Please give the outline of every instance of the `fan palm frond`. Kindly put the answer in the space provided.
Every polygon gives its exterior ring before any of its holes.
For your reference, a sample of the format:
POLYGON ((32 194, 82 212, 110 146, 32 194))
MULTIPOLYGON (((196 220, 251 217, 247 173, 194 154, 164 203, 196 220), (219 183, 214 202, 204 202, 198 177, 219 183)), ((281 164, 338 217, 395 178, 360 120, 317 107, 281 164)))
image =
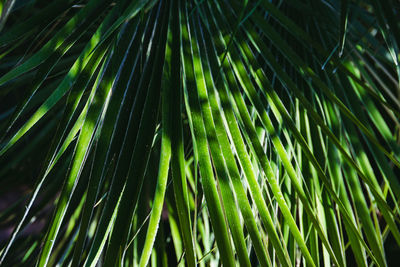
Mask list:
POLYGON ((332 0, 272 1, 197 1, 163 0, 158 1, 96 0, 17 1, 9 0, 0 4, 0 158, 1 226, 0 266, 95 266, 99 263, 109 266, 183 265, 266 266, 347 266, 392 265, 390 257, 399 251, 400 149, 400 69, 399 64, 400 28, 397 18, 400 8, 396 2, 332 0), (9 193, 13 203, 6 199, 9 193))

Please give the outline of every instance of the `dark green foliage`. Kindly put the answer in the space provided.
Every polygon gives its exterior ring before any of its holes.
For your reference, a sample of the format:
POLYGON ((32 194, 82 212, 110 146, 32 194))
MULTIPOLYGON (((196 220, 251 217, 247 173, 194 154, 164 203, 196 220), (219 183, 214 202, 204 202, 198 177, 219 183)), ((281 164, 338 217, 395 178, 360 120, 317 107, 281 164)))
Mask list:
POLYGON ((400 68, 398 64, 400 41, 399 5, 396 1, 306 0, 268 1, 209 0, 205 1, 164 0, 160 1, 96 0, 14 1, 0 1, 0 266, 96 266, 100 262, 106 266, 173 266, 177 265, 272 266, 393 266, 392 258, 400 251, 399 210, 400 190, 400 68))

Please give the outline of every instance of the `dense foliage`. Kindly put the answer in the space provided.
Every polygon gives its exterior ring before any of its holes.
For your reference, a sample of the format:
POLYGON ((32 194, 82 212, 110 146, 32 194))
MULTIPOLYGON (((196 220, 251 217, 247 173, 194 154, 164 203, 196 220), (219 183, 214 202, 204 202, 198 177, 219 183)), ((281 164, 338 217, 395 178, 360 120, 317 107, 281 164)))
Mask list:
POLYGON ((165 266, 169 265, 280 266, 385 266, 394 264, 392 256, 399 252, 400 150, 400 68, 398 64, 400 43, 400 4, 394 0, 261 0, 257 1, 221 0, 135 0, 10 0, 1 2, 0 15, 0 266, 165 266))

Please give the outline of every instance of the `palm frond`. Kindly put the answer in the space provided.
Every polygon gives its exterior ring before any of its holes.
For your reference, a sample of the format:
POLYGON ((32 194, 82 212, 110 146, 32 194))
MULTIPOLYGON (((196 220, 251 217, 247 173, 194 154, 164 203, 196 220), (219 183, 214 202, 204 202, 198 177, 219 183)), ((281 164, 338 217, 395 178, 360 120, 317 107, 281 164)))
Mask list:
POLYGON ((0 193, 1 243, 0 266, 98 266, 196 265, 253 266, 354 266, 386 266, 394 264, 392 258, 399 252, 400 148, 400 69, 399 64, 400 26, 396 19, 400 11, 397 2, 328 0, 276 1, 197 1, 163 0, 157 1, 97 0, 17 1, 0 1, 0 193), (6 199, 8 193, 14 202, 6 199))

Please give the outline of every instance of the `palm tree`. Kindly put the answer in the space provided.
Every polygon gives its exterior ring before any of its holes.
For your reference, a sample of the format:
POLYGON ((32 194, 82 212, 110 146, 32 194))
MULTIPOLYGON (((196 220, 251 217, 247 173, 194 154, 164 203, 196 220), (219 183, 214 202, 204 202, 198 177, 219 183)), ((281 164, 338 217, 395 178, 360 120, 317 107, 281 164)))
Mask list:
POLYGON ((392 259, 399 252, 400 150, 400 68, 398 63, 400 43, 399 4, 395 1, 318 0, 202 1, 164 0, 157 1, 99 0, 9 1, 1 1, 0 34, 0 145, 1 237, 0 266, 141 266, 194 265, 255 266, 385 266, 395 264, 392 259))

